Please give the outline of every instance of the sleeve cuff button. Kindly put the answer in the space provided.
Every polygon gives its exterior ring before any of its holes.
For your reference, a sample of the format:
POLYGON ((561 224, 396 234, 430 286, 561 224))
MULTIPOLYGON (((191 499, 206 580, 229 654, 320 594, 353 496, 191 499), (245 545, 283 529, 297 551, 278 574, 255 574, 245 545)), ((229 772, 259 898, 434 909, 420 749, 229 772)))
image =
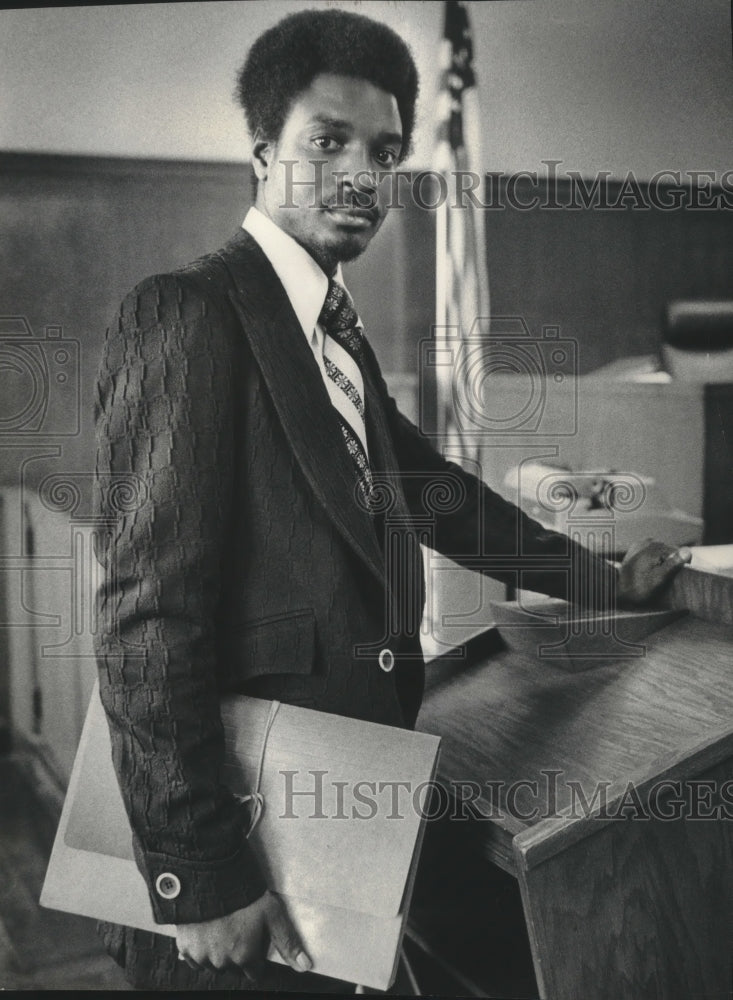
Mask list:
POLYGON ((385 672, 389 672, 393 669, 395 662, 395 658, 393 653, 389 648, 385 648, 380 651, 378 658, 378 662, 381 669, 385 672))
POLYGON ((158 876, 155 883, 155 887, 158 895, 165 899, 170 900, 174 899, 179 896, 181 889, 181 884, 179 878, 175 875, 168 872, 164 872, 158 876))

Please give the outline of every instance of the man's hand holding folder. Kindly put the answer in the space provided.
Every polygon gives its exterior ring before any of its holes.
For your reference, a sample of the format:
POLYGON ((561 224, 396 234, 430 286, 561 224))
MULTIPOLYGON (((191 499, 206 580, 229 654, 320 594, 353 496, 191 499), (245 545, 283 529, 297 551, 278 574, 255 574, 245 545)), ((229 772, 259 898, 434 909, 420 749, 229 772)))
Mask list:
POLYGON ((312 962, 304 950, 299 937, 279 897, 268 890, 255 902, 228 915, 205 922, 179 925, 176 929, 176 939, 180 958, 194 968, 211 968, 222 971, 233 966, 239 969, 255 983, 259 977, 269 942, 273 944, 284 961, 297 972, 304 972, 312 969, 312 962))

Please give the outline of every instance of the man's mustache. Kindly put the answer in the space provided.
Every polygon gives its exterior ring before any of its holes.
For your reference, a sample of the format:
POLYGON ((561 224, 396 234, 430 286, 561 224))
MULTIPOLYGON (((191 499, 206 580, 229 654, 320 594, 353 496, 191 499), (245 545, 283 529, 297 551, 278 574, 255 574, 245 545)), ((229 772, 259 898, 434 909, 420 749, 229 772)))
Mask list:
POLYGON ((361 189, 352 188, 343 189, 334 196, 324 200, 324 207, 328 209, 353 211, 364 214, 371 218, 375 219, 379 217, 379 211, 377 193, 375 189, 361 189))

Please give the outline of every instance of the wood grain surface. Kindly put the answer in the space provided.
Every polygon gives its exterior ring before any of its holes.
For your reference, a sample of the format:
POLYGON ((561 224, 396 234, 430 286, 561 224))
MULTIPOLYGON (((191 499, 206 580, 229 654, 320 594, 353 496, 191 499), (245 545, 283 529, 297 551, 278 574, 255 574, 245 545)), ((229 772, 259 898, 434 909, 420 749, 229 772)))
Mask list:
POLYGON ((669 624, 686 612, 673 609, 659 609, 635 611, 619 610, 612 613, 580 612, 569 602, 549 598, 526 603, 515 601, 493 602, 492 616, 506 645, 513 650, 547 659, 560 669, 575 672, 590 669, 620 658, 644 655, 645 647, 642 642, 647 636, 669 624))
POLYGON ((658 604, 662 607, 673 609, 686 609, 696 616, 711 623, 733 625, 733 576, 714 573, 688 567, 684 567, 673 580, 670 586, 659 599, 658 604))
POLYGON ((615 783, 664 770, 670 755, 690 755, 706 738, 719 737, 733 722, 733 629, 687 616, 645 639, 645 655, 572 675, 555 667, 551 661, 506 650, 485 658, 465 670, 451 674, 428 690, 417 726, 443 737, 440 771, 443 778, 453 783, 474 782, 481 787, 474 806, 494 819, 484 824, 487 855, 507 870, 513 871, 511 840, 517 833, 570 806, 581 793, 590 802, 600 782, 615 783))
POLYGON ((692 997, 719 998, 730 996, 733 925, 733 819, 691 819, 687 814, 670 821, 648 807, 650 791, 660 779, 682 780, 686 805, 695 781, 714 781, 713 804, 723 803, 721 784, 733 778, 733 627, 687 615, 646 639, 644 656, 620 660, 583 673, 568 674, 534 653, 502 650, 465 670, 447 675, 428 690, 418 725, 443 737, 441 775, 448 783, 474 782, 476 808, 491 819, 480 824, 484 855, 518 877, 540 995, 547 1000, 688 1000, 692 997), (588 804, 604 784, 613 820, 579 809, 578 790, 588 804), (642 812, 614 810, 631 784, 642 812))
MULTIPOLYGON (((689 1000, 693 998, 722 998, 730 996, 733 917, 733 826, 730 821, 698 820, 670 822, 655 817, 645 821, 620 821, 603 826, 570 850, 555 855, 540 865, 525 869, 518 837, 519 877, 540 994, 544 998, 582 998, 589 1000, 689 1000)), ((733 763, 729 760, 700 776, 718 785, 732 777, 733 763)))
MULTIPOLYGON (((619 818, 661 815, 665 818, 676 819, 676 808, 679 813, 705 812, 706 802, 695 797, 702 792, 696 792, 702 781, 700 775, 733 759, 733 733, 727 723, 722 729, 707 738, 694 748, 671 752, 654 761, 645 772, 641 770, 613 783, 589 810, 577 802, 561 811, 555 816, 544 819, 518 834, 513 841, 515 859, 521 854, 521 868, 530 869, 573 847, 585 838, 597 834, 604 826, 618 822, 619 818)), ((729 800, 718 804, 725 821, 733 820, 733 782, 725 794, 729 800)))

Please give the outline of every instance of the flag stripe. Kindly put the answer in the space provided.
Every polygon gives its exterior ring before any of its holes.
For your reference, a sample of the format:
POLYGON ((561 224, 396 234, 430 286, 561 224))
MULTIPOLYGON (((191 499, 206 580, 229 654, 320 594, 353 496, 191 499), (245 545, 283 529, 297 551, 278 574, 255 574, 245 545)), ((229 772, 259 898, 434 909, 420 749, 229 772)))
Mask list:
MULTIPOLYGON (((448 201, 439 213, 436 231, 436 325, 442 346, 449 347, 455 363, 461 344, 448 345, 447 338, 458 336, 462 340, 489 331, 490 315, 489 286, 486 259, 485 212, 465 198, 460 202, 457 177, 466 171, 481 173, 479 116, 473 62, 473 45, 466 5, 458 0, 445 0, 444 34, 438 54, 441 73, 435 152, 435 168, 445 173, 448 186, 448 201)), ((438 381, 439 431, 457 434, 466 458, 471 454, 467 438, 456 425, 453 403, 454 391, 464 388, 453 384, 453 378, 440 377, 438 381)))

